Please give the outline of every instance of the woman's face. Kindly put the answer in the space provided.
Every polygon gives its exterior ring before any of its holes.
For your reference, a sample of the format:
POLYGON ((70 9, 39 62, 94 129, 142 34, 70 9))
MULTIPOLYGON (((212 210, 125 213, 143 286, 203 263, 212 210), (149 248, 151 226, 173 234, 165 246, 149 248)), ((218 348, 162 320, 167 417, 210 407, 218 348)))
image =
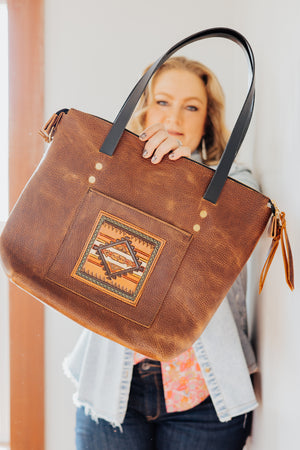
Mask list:
POLYGON ((147 109, 145 123, 145 128, 157 123, 162 123, 165 127, 169 134, 174 136, 181 141, 183 145, 189 147, 193 152, 198 146, 202 137, 205 133, 205 125, 207 113, 207 96, 204 82, 195 74, 186 70, 171 69, 157 76, 153 88, 153 98, 147 109))

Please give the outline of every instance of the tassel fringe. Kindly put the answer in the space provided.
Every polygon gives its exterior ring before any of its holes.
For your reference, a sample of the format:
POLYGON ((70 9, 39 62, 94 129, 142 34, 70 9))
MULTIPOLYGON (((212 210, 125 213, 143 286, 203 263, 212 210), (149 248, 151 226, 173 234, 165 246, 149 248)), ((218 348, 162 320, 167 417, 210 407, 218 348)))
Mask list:
POLYGON ((291 290, 295 289, 294 288, 294 275, 293 258, 290 244, 287 232, 286 225, 286 220, 284 212, 280 212, 274 202, 272 202, 275 208, 275 212, 272 219, 271 228, 271 232, 272 242, 269 250, 268 255, 261 273, 259 285, 259 294, 262 291, 266 277, 280 242, 281 242, 281 246, 284 265, 286 281, 291 290))

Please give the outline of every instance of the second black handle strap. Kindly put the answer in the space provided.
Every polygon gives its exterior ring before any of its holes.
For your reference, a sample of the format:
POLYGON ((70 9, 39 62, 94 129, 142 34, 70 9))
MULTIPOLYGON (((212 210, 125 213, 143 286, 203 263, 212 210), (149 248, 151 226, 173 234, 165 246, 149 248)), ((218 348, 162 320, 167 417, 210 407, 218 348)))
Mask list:
POLYGON ((251 76, 250 84, 247 96, 239 116, 235 125, 214 175, 204 195, 205 199, 213 203, 216 203, 228 176, 230 169, 246 133, 251 119, 254 105, 254 98, 255 90, 254 86, 255 70, 254 56, 251 48, 248 42, 241 34, 234 30, 226 28, 212 28, 194 34, 176 44, 154 63, 138 82, 129 95, 114 122, 100 150, 100 152, 113 156, 114 151, 135 108, 142 94, 154 73, 169 57, 181 48, 193 42, 207 38, 216 37, 220 37, 228 39, 235 42, 245 51, 249 64, 249 72, 251 76))

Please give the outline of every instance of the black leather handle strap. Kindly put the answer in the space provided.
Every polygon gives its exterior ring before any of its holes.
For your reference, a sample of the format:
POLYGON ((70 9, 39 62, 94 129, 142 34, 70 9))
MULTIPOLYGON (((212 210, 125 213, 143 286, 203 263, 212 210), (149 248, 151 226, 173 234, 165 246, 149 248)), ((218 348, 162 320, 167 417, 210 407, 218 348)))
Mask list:
POLYGON ((154 63, 138 82, 129 95, 114 122, 112 127, 99 151, 108 155, 113 155, 114 151, 133 112, 138 101, 154 73, 170 56, 183 47, 193 42, 207 38, 218 37, 228 39, 238 44, 245 51, 249 65, 250 82, 247 96, 238 118, 214 175, 204 195, 205 199, 213 203, 216 203, 228 176, 230 169, 245 136, 252 116, 254 104, 255 92, 255 64, 253 52, 247 40, 241 34, 234 30, 227 28, 212 28, 194 34, 180 41, 171 48, 160 58, 154 63))

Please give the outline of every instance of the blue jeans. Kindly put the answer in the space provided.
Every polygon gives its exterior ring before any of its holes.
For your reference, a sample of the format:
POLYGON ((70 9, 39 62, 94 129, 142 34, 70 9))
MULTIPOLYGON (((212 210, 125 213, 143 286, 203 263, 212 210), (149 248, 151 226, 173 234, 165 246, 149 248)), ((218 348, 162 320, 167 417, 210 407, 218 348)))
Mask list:
POLYGON ((166 413, 161 373, 159 362, 146 359, 134 366, 133 374, 127 412, 122 426, 123 431, 112 427, 107 421, 100 419, 97 423, 85 415, 84 408, 78 408, 76 419, 76 450, 190 450, 242 450, 250 432, 252 413, 245 414, 234 418, 228 422, 219 422, 210 397, 192 409, 182 412, 166 413))

